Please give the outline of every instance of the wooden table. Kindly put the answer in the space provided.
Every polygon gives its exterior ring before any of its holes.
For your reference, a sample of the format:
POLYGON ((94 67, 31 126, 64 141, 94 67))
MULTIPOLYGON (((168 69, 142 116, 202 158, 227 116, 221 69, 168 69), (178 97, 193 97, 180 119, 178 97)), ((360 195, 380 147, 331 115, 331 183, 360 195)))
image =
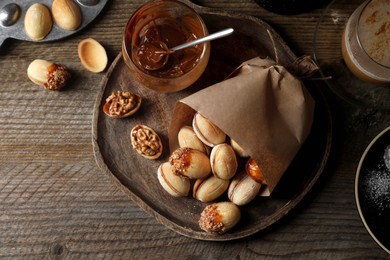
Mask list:
MULTIPOLYGON (((362 224, 355 203, 354 189, 355 173, 360 157, 372 138, 388 125, 390 114, 385 111, 361 108, 348 104, 326 90, 327 96, 334 115, 335 141, 330 160, 323 175, 302 203, 280 221, 265 230, 247 238, 228 242, 211 242, 195 240, 175 233, 148 215, 119 190, 107 176, 96 166, 92 146, 92 114, 100 83, 106 73, 94 74, 85 71, 79 61, 77 54, 77 45, 82 39, 93 37, 104 45, 111 63, 121 50, 122 30, 130 15, 143 1, 111 0, 97 21, 84 30, 65 40, 49 43, 36 43, 8 40, 0 50, 0 249, 0 257, 41 259, 45 258, 100 259, 104 258, 151 259, 197 259, 201 258, 214 259, 292 258, 298 259, 383 258, 389 257, 372 239, 362 224), (66 90, 59 92, 48 91, 35 85, 27 79, 26 68, 37 57, 64 63, 71 69, 75 79, 66 90)), ((208 1, 193 1, 202 6, 255 16, 267 22, 281 35, 297 56, 304 54, 313 55, 312 42, 316 24, 325 4, 310 12, 291 16, 278 15, 264 10, 252 0, 228 0, 208 1)))

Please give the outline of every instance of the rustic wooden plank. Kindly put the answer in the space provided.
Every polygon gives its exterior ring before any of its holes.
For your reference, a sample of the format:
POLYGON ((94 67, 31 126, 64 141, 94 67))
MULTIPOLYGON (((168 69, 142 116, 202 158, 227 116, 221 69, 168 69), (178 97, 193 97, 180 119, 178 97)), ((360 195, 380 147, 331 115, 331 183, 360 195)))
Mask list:
MULTIPOLYGON (((91 125, 93 108, 104 73, 94 74, 85 71, 78 60, 76 48, 78 42, 87 37, 94 37, 106 47, 110 63, 120 51, 121 32, 130 15, 143 1, 116 0, 110 2, 97 21, 84 30, 70 38, 57 42, 43 44, 8 40, 0 51, 0 257, 23 259, 61 258, 84 259, 147 259, 170 258, 252 259, 258 257, 271 259, 288 258, 310 259, 371 258, 385 259, 388 255, 371 239, 360 220, 355 206, 354 189, 355 170, 360 157, 369 141, 387 125, 390 119, 388 112, 353 107, 330 93, 328 97, 336 116, 335 121, 337 141, 335 151, 324 175, 309 195, 293 212, 271 227, 246 239, 230 242, 216 243, 194 240, 177 234, 158 222, 129 200, 98 168, 93 158, 91 125), (76 81, 63 92, 49 92, 29 82, 26 75, 27 66, 34 59, 42 57, 64 63, 74 71, 76 81)), ((312 53, 312 41, 316 23, 322 9, 318 8, 311 12, 292 16, 277 15, 266 11, 251 0, 211 1, 204 0, 195 2, 207 7, 252 15, 265 20, 278 32, 297 55, 312 53)), ((324 43, 322 52, 332 47, 324 43)))

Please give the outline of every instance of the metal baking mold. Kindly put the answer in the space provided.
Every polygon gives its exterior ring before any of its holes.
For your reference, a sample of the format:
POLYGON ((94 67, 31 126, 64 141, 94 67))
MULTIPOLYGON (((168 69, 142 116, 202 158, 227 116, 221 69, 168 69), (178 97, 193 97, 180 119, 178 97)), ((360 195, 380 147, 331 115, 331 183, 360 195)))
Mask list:
MULTIPOLYGON (((0 48, 6 39, 11 38, 19 40, 35 42, 47 42, 54 41, 68 37, 78 32, 83 29, 95 19, 101 12, 108 1, 109 0, 74 0, 79 5, 82 16, 82 22, 78 29, 73 31, 61 29, 53 21, 53 26, 50 32, 44 39, 37 41, 31 39, 24 31, 24 19, 27 9, 34 3, 30 1, 2 0, 0 3, 0 48), (13 15, 6 12, 5 9, 10 9, 16 12, 14 17, 9 18, 7 15, 13 15)), ((38 2, 45 5, 51 10, 53 0, 42 0, 38 2)))

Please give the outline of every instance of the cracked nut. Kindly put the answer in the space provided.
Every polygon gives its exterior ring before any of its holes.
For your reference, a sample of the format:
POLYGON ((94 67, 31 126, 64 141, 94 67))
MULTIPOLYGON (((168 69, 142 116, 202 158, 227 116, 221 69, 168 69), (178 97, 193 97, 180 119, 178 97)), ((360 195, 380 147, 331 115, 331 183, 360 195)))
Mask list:
POLYGON ((160 138, 153 129, 144 125, 136 125, 131 131, 131 139, 132 147, 141 155, 146 158, 151 159, 157 159, 162 154, 163 146, 160 138))
POLYGON ((116 91, 111 94, 106 100, 106 104, 102 107, 105 114, 111 117, 118 118, 122 118, 127 117, 134 114, 140 107, 143 98, 128 91, 116 91))
POLYGON ((173 152, 169 158, 169 162, 173 165, 175 169, 177 174, 181 175, 190 179, 201 179, 207 177, 211 173, 211 169, 209 157, 203 153, 197 150, 190 148, 178 148, 173 152))
POLYGON ((229 185, 229 180, 226 180, 215 177, 214 175, 210 175, 210 176, 204 179, 197 179, 194 185, 193 190, 193 197, 198 200, 204 202, 209 202, 214 200, 221 196, 227 189, 229 185))
POLYGON ((223 143, 224 144, 219 144, 213 147, 211 152, 210 157, 211 168, 214 175, 215 176, 221 179, 229 180, 235 175, 238 167, 238 162, 235 153, 233 149, 229 144, 223 143))
POLYGON ((192 127, 188 126, 183 126, 180 130, 178 134, 178 140, 179 146, 184 148, 185 147, 192 148, 200 151, 208 155, 210 152, 210 148, 201 141, 200 140, 196 135, 192 127))
POLYGON ((32 61, 29 66, 27 70, 27 74, 30 80, 36 84, 43 86, 48 89, 53 90, 59 90, 65 86, 68 82, 71 77, 70 73, 65 67, 60 64, 52 63, 52 62, 40 59, 35 59, 37 60, 32 61))
POLYGON ((55 22, 59 27, 65 30, 75 30, 81 25, 82 17, 80 9, 78 5, 72 0, 54 0, 51 7, 52 11, 52 15, 55 22))
POLYGON ((29 7, 25 15, 24 22, 24 29, 26 34, 33 40, 38 41, 44 39, 49 32, 51 31, 53 23, 50 11, 45 5, 39 3, 35 3, 29 7))
POLYGON ((262 184, 266 184, 263 174, 262 170, 261 169, 255 161, 251 158, 246 162, 245 169, 246 173, 250 176, 257 182, 261 183, 262 184))
POLYGON ((184 197, 188 195, 190 188, 190 180, 181 176, 175 174, 175 170, 172 165, 168 162, 165 162, 159 166, 157 173, 158 179, 161 185, 164 189, 166 191, 171 195, 175 197, 184 197))
POLYGON ((209 146, 212 147, 218 144, 224 143, 226 138, 226 134, 219 128, 209 120, 208 119, 197 112, 194 116, 192 124, 194 130, 199 139, 204 143, 209 146))
POLYGON ((233 178, 229 186, 228 193, 228 197, 230 201, 239 206, 245 205, 252 201, 259 193, 262 184, 253 180, 245 171, 242 171, 233 178))
POLYGON ((243 148, 235 141, 232 139, 230 139, 230 144, 235 152, 236 152, 237 155, 241 157, 249 157, 249 153, 248 155, 243 148))
POLYGON ((231 229, 240 221, 241 215, 240 210, 238 206, 230 202, 217 202, 219 203, 214 203, 205 207, 201 214, 199 221, 199 227, 203 230, 209 233, 223 234, 231 229))

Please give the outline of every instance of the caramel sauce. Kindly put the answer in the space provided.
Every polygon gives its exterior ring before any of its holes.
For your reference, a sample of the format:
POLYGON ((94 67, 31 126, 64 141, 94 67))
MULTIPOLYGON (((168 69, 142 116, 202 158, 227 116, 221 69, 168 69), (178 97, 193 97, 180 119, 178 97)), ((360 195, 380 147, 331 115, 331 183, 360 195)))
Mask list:
POLYGON ((184 171, 190 167, 191 163, 191 158, 192 160, 190 149, 183 149, 183 153, 180 156, 181 167, 184 171))
POLYGON ((255 161, 253 159, 249 159, 246 164, 246 173, 252 177, 255 181, 260 183, 264 183, 264 177, 262 171, 255 161))
POLYGON ((160 68, 166 64, 163 63, 165 63, 168 53, 168 51, 165 46, 162 42, 147 42, 140 45, 135 55, 136 58, 138 63, 141 67, 146 69, 149 70, 153 70, 156 68, 160 68))
POLYGON ((211 222, 218 223, 222 223, 223 216, 222 215, 218 209, 218 207, 217 206, 213 206, 210 210, 209 215, 209 219, 211 222))
MULTIPOLYGON (((177 46, 186 42, 195 40, 197 38, 194 33, 186 30, 184 26, 177 22, 168 18, 164 18, 164 20, 157 23, 155 22, 149 22, 138 35, 138 36, 133 43, 132 49, 127 48, 128 53, 132 53, 132 58, 135 62, 138 68, 147 74, 163 78, 175 78, 188 72, 194 68, 199 61, 201 55, 203 50, 203 45, 198 45, 186 48, 169 54, 168 59, 165 65, 159 69, 155 70, 149 70, 165 60, 167 53, 167 49, 161 43, 165 44, 168 49, 177 46)), ((131 43, 131 38, 132 32, 128 31, 126 33, 127 41, 131 43)))
POLYGON ((205 23, 195 10, 180 1, 174 1, 162 0, 160 1, 151 1, 141 6, 130 18, 125 28, 122 43, 122 47, 123 59, 127 66, 132 77, 147 88, 160 92, 176 92, 188 87, 194 83, 203 73, 208 63, 210 55, 210 43, 206 42, 180 50, 168 55, 161 52, 161 46, 155 42, 166 45, 165 51, 192 40, 206 36, 208 33, 205 23), (164 66, 154 66, 163 61, 164 66), (157 49, 152 52, 153 47, 157 49), (152 43, 152 46, 145 46, 152 43), (167 62, 164 61, 168 57, 167 62))
POLYGON ((192 157, 191 156, 191 149, 189 148, 185 148, 181 149, 178 149, 174 151, 171 155, 169 159, 169 161, 175 168, 180 174, 185 172, 190 166, 192 157))
POLYGON ((49 75, 51 73, 52 73, 58 69, 59 65, 54 63, 47 68, 48 70, 49 75))

